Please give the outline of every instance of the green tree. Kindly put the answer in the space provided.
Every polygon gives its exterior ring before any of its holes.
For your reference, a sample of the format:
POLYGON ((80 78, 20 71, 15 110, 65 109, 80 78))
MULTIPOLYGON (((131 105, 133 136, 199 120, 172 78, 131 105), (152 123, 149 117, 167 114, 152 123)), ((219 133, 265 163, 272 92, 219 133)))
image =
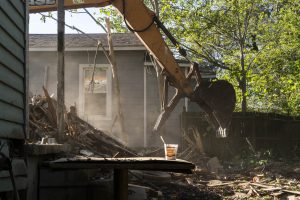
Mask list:
POLYGON ((263 0, 243 1, 236 0, 224 1, 195 1, 191 0, 187 1, 174 1, 171 3, 165 2, 163 9, 166 15, 162 18, 170 24, 174 18, 177 26, 173 30, 179 37, 184 38, 182 42, 192 49, 193 57, 201 62, 203 62, 210 66, 219 68, 219 75, 229 79, 241 91, 238 91, 238 102, 241 102, 241 110, 246 113, 247 105, 247 98, 248 94, 247 89, 249 77, 255 67, 254 61, 257 56, 263 49, 263 45, 259 45, 259 38, 258 34, 262 34, 263 28, 268 25, 268 15, 267 8, 263 0), (173 13, 174 17, 170 17, 168 13, 173 13))
MULTIPOLYGON (((299 58, 300 30, 299 23, 300 19, 299 10, 299 0, 252 0, 250 1, 238 0, 163 0, 159 1, 155 0, 143 0, 151 10, 159 10, 160 18, 173 34, 189 51, 189 55, 192 60, 198 61, 217 71, 218 75, 222 78, 228 79, 236 88, 238 104, 236 109, 244 111, 250 110, 270 112, 273 111, 290 114, 299 114, 300 97, 299 88, 299 58)), ((122 17, 116 15, 115 11, 110 8, 100 9, 103 14, 112 16, 114 31, 125 31, 122 17)))
MULTIPOLYGON (((105 18, 108 17, 109 17, 112 24, 112 28, 111 26, 113 32, 118 32, 120 33, 129 32, 124 22, 124 20, 123 16, 120 15, 116 9, 111 6, 106 6, 108 7, 102 7, 99 9, 100 17, 98 17, 98 21, 102 24, 105 24, 105 18)), ((160 10, 159 1, 157 0, 142 0, 146 5, 148 7, 155 13, 159 16, 160 10)))
POLYGON ((201 1, 187 0, 183 1, 163 1, 161 8, 162 9, 161 16, 171 30, 178 38, 182 38, 181 42, 189 48, 191 48, 191 55, 194 59, 213 67, 218 67, 218 73, 222 78, 226 78, 238 88, 237 92, 238 102, 241 102, 241 110, 246 112, 247 103, 251 110, 262 111, 273 111, 291 114, 299 114, 299 44, 299 0, 294 1, 256 0, 252 1, 230 0, 201 1))
POLYGON ((253 102, 259 102, 255 105, 252 105, 254 108, 269 112, 277 112, 286 114, 299 115, 300 113, 300 96, 299 85, 300 68, 299 64, 300 56, 300 26, 299 22, 300 18, 299 11, 299 1, 281 1, 273 8, 276 12, 273 11, 271 17, 273 22, 268 26, 269 30, 265 32, 262 42, 266 44, 265 49, 258 57, 255 62, 257 66, 256 75, 252 77, 251 82, 252 88, 252 96, 253 102))

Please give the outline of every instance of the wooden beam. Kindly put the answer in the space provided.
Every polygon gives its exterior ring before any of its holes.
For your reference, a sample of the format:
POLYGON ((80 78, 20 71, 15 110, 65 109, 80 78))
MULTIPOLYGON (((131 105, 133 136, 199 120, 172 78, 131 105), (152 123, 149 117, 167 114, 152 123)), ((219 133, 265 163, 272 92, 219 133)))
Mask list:
MULTIPOLYGON (((116 110, 117 114, 116 113, 116 118, 118 121, 120 126, 120 130, 122 138, 127 144, 128 140, 128 136, 126 132, 125 133, 124 123, 124 119, 122 110, 122 106, 120 94, 120 86, 118 72, 116 60, 114 51, 112 38, 111 31, 110 22, 108 18, 106 18, 107 34, 108 32, 107 36, 109 48, 109 57, 111 61, 111 67, 113 76, 114 86, 114 97, 117 102, 117 106, 116 110)), ((112 124, 112 128, 114 125, 115 124, 112 124)))
POLYGON ((64 46, 65 40, 64 42, 65 27, 64 23, 65 21, 64 0, 58 0, 58 18, 57 29, 58 33, 57 46, 58 65, 57 70, 57 82, 58 80, 57 87, 57 120, 58 130, 57 139, 59 142, 64 132, 64 95, 65 97, 64 90, 64 71, 65 73, 64 66, 64 46))

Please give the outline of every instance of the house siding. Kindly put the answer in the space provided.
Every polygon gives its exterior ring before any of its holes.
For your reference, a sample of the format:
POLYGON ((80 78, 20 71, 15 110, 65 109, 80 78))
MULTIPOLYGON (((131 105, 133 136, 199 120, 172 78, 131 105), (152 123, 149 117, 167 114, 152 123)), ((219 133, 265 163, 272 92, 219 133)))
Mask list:
MULTIPOLYGON (((156 73, 150 61, 145 57, 146 49, 141 49, 142 45, 132 34, 113 34, 116 47, 115 54, 120 84, 120 91, 122 107, 124 118, 125 131, 128 135, 128 146, 145 146, 161 146, 160 136, 151 132, 160 113, 160 106, 156 73), (130 46, 125 46, 129 44, 135 44, 130 46)), ((65 103, 67 108, 72 105, 76 105, 80 117, 94 126, 104 131, 112 132, 112 135, 122 139, 115 126, 113 130, 111 127, 114 120, 117 106, 116 98, 114 98, 114 87, 112 82, 111 87, 106 89, 111 89, 111 94, 107 95, 106 101, 111 101, 111 109, 112 113, 105 116, 92 116, 83 114, 84 100, 83 87, 83 72, 88 66, 93 67, 94 58, 96 46, 96 42, 79 34, 68 34, 64 36, 66 40, 65 47, 65 103)), ((57 54, 55 50, 56 46, 56 35, 36 35, 34 34, 30 36, 29 69, 29 88, 32 95, 37 94, 43 94, 42 87, 44 85, 50 94, 56 94, 57 86, 57 54)), ((162 132, 167 143, 179 143, 181 138, 181 121, 180 117, 186 101, 182 98, 166 122, 164 130, 162 132)), ((96 61, 97 67, 104 67, 108 65, 110 71, 109 63, 101 50, 99 50, 96 61)), ((95 38, 100 38, 104 45, 107 43, 105 34, 89 34, 95 38)), ((175 91, 170 86, 169 93, 169 98, 173 96, 175 91)), ((207 78, 215 75, 207 71, 207 78)), ((107 106, 106 111, 110 110, 107 106)))
MULTIPOLYGON (((1 0, 0 3, 0 152, 9 157, 12 151, 18 152, 18 154, 15 158, 10 157, 13 172, 15 177, 16 187, 20 190, 24 190, 27 186, 27 180, 26 175, 27 171, 23 153, 22 150, 25 137, 26 117, 27 108, 26 103, 26 49, 27 45, 26 43, 27 27, 26 6, 23 0, 1 0)), ((13 189, 9 172, 5 170, 0 170, 0 193, 5 192, 12 191, 13 189)))
POLYGON ((0 118, 0 138, 13 139, 24 139, 25 137, 25 70, 26 65, 25 62, 25 45, 26 29, 25 4, 20 0, 4 0, 0 2, 0 75, 0 111, 1 109, 0 118))
MULTIPOLYGON (((128 135, 128 145, 134 147, 140 147, 144 146, 144 138, 146 129, 146 140, 147 146, 161 146, 161 141, 157 134, 153 134, 152 130, 157 118, 160 113, 160 106, 156 73, 155 69, 151 66, 145 66, 145 50, 129 50, 125 51, 115 51, 120 85, 120 92, 124 119, 125 131, 128 135), (146 80, 146 91, 144 94, 144 86, 146 80), (146 111, 146 128, 144 119, 146 111), (146 98, 146 108, 144 107, 146 98), (146 69, 146 75, 144 74, 146 69)), ((29 87, 32 94, 43 94, 42 87, 44 83, 50 94, 56 94, 57 74, 57 57, 55 51, 45 51, 36 49, 29 53, 30 60, 29 67, 29 76, 30 78, 29 87)), ((92 68, 95 51, 65 51, 65 103, 67 107, 75 104, 79 108, 80 96, 79 92, 80 84, 80 65, 86 65, 90 64, 92 68)), ((169 118, 166 122, 162 132, 167 143, 180 143, 181 137, 181 121, 180 117, 185 105, 184 99, 181 99, 175 109, 171 114, 169 118)), ((113 96, 114 91, 112 91, 112 113, 111 118, 101 119, 94 119, 88 116, 78 115, 82 118, 101 130, 110 132, 112 124, 116 111, 117 104, 116 100, 113 96)), ((102 52, 98 52, 96 64, 109 64, 102 52)), ((173 96, 175 91, 170 86, 169 93, 169 98, 173 96)), ((114 128, 112 134, 118 138, 117 132, 114 128)))
MULTIPOLYGON (((145 51, 116 51, 116 59, 120 84, 121 99, 123 107, 125 129, 128 134, 129 142, 129 146, 141 146, 143 139, 144 121, 143 123, 144 107, 144 97, 143 84, 144 80, 143 76, 144 70, 144 55, 145 51)), ((31 94, 43 94, 42 87, 45 82, 46 86, 50 94, 56 94, 57 74, 56 76, 57 66, 57 59, 56 52, 30 51, 29 56, 29 88, 31 94), (48 70, 44 69, 48 66, 48 70)), ((65 103, 67 107, 75 104, 79 106, 79 84, 80 80, 79 73, 79 65, 86 64, 90 64, 93 66, 94 51, 75 52, 65 51, 65 103)), ((110 130, 113 119, 115 113, 116 103, 114 98, 112 98, 112 118, 104 120, 94 120, 82 117, 97 128, 106 131, 110 130)), ((109 64, 102 52, 98 52, 96 64, 109 64)))

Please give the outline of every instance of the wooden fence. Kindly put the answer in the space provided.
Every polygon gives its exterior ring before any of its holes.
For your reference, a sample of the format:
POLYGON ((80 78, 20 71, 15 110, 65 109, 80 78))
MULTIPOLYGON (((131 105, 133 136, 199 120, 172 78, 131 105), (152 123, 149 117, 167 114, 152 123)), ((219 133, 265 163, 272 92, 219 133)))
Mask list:
MULTIPOLYGON (((191 127, 196 128, 202 137, 205 152, 211 156, 227 157, 235 155, 243 151, 247 151, 249 149, 250 143, 256 151, 265 150, 271 150, 275 153, 284 154, 284 155, 289 154, 289 155, 296 154, 300 155, 300 117, 292 117, 270 113, 247 113, 244 115, 241 113, 234 113, 232 119, 231 125, 227 131, 227 138, 217 138, 215 132, 206 121, 203 113, 187 112, 182 113, 181 122, 182 131, 188 133, 191 129, 191 127), (250 141, 246 143, 246 138, 250 141)), ((183 147, 186 145, 183 137, 182 142, 183 147)))

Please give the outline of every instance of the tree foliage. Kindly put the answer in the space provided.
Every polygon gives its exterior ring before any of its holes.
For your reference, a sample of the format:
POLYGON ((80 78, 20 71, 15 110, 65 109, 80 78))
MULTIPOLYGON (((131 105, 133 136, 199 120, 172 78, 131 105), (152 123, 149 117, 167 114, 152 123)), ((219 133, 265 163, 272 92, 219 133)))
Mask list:
MULTIPOLYGON (((257 75, 252 77, 251 82, 253 89, 253 93, 251 96, 254 102, 260 102, 261 109, 268 111, 274 111, 288 114, 299 115, 300 113, 300 93, 299 89, 300 79, 300 62, 300 29, 299 19, 300 21, 299 5, 299 1, 282 1, 277 4, 272 13, 272 21, 269 25, 269 29, 264 34, 264 38, 263 42, 267 44, 264 51, 258 57, 256 61, 259 71, 257 75)), ((255 108, 255 103, 251 106, 255 108)))
MULTIPOLYGON (((249 1, 239 0, 159 0, 160 18, 173 34, 180 42, 184 46, 189 50, 189 55, 192 59, 216 70, 219 77, 228 80, 235 86, 238 99, 237 110, 246 110, 269 112, 275 112, 298 115, 300 114, 300 41, 300 0, 253 0, 249 1)), ((115 30, 124 32, 124 28, 121 17, 115 17, 114 12, 109 7, 107 11, 100 11, 113 17, 115 30)), ((153 10, 154 0, 143 0, 153 10)))

